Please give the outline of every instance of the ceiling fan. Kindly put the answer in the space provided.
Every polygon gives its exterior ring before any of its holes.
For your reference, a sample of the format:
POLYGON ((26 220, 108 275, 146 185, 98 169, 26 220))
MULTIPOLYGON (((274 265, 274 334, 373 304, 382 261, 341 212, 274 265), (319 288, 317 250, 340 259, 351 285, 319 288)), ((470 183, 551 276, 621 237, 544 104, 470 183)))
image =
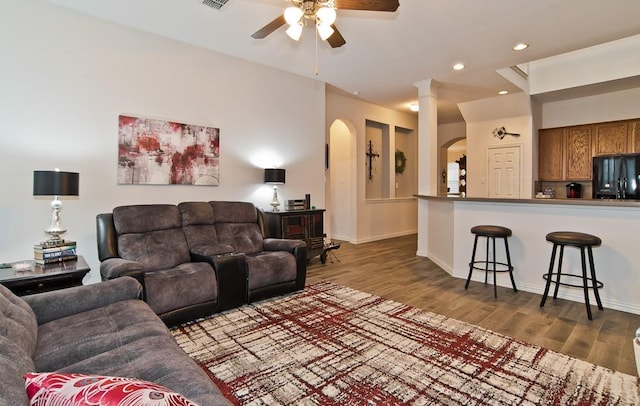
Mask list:
POLYGON ((310 23, 314 24, 321 39, 327 41, 332 48, 338 48, 345 44, 345 40, 338 30, 334 23, 337 9, 351 10, 380 11, 395 12, 399 6, 399 0, 289 0, 291 4, 284 13, 251 35, 255 39, 262 39, 284 25, 288 24, 287 34, 296 41, 300 38, 303 27, 310 23))

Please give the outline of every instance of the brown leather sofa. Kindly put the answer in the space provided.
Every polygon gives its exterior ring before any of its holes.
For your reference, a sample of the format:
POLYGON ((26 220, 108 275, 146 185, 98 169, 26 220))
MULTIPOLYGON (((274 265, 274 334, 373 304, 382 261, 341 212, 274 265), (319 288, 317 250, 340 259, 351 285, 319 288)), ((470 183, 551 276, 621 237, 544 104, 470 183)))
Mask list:
POLYGON ((259 300, 302 289, 306 279, 306 245, 303 241, 265 238, 263 214, 250 202, 186 202, 179 205, 161 204, 119 206, 111 212, 97 215, 97 238, 101 277, 106 280, 126 275, 136 278, 143 287, 143 298, 167 325, 174 325, 259 300))

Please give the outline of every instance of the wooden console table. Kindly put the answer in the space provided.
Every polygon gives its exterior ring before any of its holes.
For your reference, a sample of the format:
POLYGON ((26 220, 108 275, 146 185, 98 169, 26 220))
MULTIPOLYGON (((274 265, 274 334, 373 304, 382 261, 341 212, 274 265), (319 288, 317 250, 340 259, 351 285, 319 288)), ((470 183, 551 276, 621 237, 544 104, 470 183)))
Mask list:
POLYGON ((8 288, 15 294, 20 296, 38 293, 82 285, 82 281, 84 277, 90 270, 90 268, 82 256, 78 256, 77 260, 72 260, 43 265, 37 264, 32 260, 19 261, 11 264, 11 268, 0 268, 0 283, 8 288))
POLYGON ((281 211, 275 212, 264 212, 267 225, 268 236, 272 238, 297 239, 305 241, 307 245, 307 259, 324 254, 324 229, 323 225, 324 213, 325 209, 311 209, 309 210, 281 211))

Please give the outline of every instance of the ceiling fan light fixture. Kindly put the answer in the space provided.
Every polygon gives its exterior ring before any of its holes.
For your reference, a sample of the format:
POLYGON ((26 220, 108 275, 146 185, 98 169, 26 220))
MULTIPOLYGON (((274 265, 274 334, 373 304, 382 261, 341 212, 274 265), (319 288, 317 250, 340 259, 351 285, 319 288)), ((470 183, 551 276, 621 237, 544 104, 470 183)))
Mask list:
POLYGON ((317 26, 317 30, 320 37, 323 41, 327 40, 334 32, 334 30, 330 25, 318 24, 317 26))
POLYGON ((320 7, 316 12, 316 19, 320 21, 318 21, 319 25, 328 26, 332 25, 336 19, 336 12, 334 8, 328 7, 320 7))
POLYGON ((301 19, 303 15, 303 10, 298 7, 292 6, 287 8, 286 7, 284 14, 285 21, 291 26, 297 25, 300 19, 301 19))
POLYGON ((303 28, 301 24, 300 23, 296 23, 292 25, 286 30, 287 35, 292 39, 298 42, 300 38, 302 33, 303 28))

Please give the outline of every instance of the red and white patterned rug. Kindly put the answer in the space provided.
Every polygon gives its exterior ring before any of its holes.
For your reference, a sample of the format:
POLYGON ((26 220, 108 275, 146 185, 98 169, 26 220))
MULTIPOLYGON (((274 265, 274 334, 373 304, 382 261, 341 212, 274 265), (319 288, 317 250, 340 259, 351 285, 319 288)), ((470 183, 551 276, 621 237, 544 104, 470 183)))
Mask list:
POLYGON ((401 405, 405 404, 426 405, 636 405, 640 404, 640 383, 638 378, 601 367, 462 322, 328 282, 321 282, 308 286, 301 292, 228 311, 175 329, 173 333, 180 346, 205 370, 226 396, 236 404, 249 405, 401 405))

